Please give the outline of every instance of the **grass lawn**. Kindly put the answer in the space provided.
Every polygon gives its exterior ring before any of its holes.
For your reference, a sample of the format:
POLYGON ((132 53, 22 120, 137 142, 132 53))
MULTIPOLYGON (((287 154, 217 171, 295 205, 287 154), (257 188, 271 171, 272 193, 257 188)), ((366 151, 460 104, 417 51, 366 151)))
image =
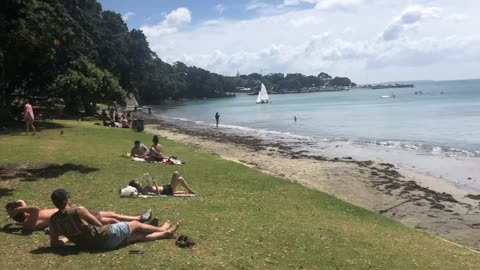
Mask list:
MULTIPOLYGON (((69 247, 59 252, 48 249, 49 239, 42 231, 29 234, 2 231, 0 250, 0 269, 97 269, 102 268, 139 269, 388 269, 479 269, 480 255, 402 225, 393 220, 347 203, 328 195, 256 171, 240 165, 160 137, 160 143, 165 147, 167 155, 174 155, 188 164, 177 166, 169 166, 131 161, 123 157, 137 138, 150 147, 152 136, 127 130, 101 127, 91 122, 55 121, 63 127, 64 134, 60 134, 60 129, 44 129, 34 137, 16 133, 0 135, 0 164, 11 163, 26 164, 31 167, 47 166, 48 170, 30 170, 30 175, 19 175, 15 178, 5 177, 0 170, 0 201, 3 207, 7 201, 21 199, 44 208, 54 208, 49 197, 52 190, 62 187, 71 192, 73 202, 94 209, 110 210, 126 214, 138 214, 151 207, 159 219, 184 220, 178 233, 190 235, 196 242, 194 249, 179 249, 169 240, 135 244, 115 251, 90 253, 69 247), (150 172, 163 183, 168 182, 173 170, 179 170, 199 195, 195 198, 128 199, 118 197, 118 190, 134 178, 140 179, 143 173, 150 172), (128 250, 141 249, 146 252, 142 255, 129 255, 128 250)), ((2 227, 10 222, 5 215, 0 219, 2 227)))

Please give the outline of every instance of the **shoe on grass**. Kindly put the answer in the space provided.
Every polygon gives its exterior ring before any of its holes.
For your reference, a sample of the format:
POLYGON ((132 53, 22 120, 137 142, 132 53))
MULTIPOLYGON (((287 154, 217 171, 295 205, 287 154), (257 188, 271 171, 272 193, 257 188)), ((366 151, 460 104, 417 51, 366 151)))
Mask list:
POLYGON ((152 219, 149 221, 143 223, 156 227, 158 227, 159 221, 157 217, 152 219))
POLYGON ((140 216, 140 222, 145 223, 151 220, 152 218, 152 209, 148 209, 147 211, 140 216))

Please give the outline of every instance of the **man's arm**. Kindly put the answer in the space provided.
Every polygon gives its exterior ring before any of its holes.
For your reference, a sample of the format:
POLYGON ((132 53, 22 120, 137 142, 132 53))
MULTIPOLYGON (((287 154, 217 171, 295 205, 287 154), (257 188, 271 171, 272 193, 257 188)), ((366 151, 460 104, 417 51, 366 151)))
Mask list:
POLYGON ((53 247, 64 246, 68 241, 68 239, 64 237, 60 237, 58 232, 56 230, 52 224, 49 224, 50 230, 49 234, 50 238, 50 246, 53 247))
POLYGON ((26 229, 30 229, 33 230, 38 219, 40 210, 38 206, 27 206, 23 207, 18 207, 14 209, 15 214, 13 216, 21 212, 27 213, 30 215, 29 216, 26 222, 23 223, 23 227, 26 229))
POLYGON ((78 208, 77 206, 77 213, 80 218, 90 224, 99 227, 103 226, 101 225, 103 224, 84 207, 83 206, 79 206, 78 208))
POLYGON ((143 144, 140 146, 143 147, 144 151, 143 157, 144 156, 148 156, 149 154, 149 148, 143 144))
POLYGON ((153 182, 155 186, 155 191, 156 195, 160 195, 160 193, 158 185, 156 181, 157 180, 153 180, 153 182))

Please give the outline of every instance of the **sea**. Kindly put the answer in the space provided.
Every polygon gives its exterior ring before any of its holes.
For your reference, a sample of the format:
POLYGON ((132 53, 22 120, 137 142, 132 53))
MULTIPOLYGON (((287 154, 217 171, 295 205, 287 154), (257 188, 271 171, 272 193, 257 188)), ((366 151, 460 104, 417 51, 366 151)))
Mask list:
POLYGON ((424 175, 436 177, 473 191, 480 192, 480 80, 459 80, 455 81, 431 81, 415 82, 413 88, 365 89, 353 89, 348 91, 303 93, 270 95, 270 104, 255 104, 256 96, 239 96, 227 98, 198 100, 187 100, 152 106, 152 113, 163 120, 194 129, 215 130, 215 112, 220 113, 220 123, 219 128, 222 132, 246 136, 252 136, 270 142, 280 143, 309 155, 320 155, 332 158, 337 157, 351 157, 358 160, 372 160, 392 163, 398 166, 424 175))

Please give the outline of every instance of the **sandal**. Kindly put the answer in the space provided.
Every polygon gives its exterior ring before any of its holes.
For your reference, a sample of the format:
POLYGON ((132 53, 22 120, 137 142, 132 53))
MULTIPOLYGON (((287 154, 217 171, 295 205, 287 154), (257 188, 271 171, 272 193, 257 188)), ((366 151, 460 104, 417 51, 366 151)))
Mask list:
POLYGON ((195 245, 195 243, 192 239, 185 235, 182 235, 178 237, 175 244, 179 247, 182 248, 187 248, 191 247, 195 245))

